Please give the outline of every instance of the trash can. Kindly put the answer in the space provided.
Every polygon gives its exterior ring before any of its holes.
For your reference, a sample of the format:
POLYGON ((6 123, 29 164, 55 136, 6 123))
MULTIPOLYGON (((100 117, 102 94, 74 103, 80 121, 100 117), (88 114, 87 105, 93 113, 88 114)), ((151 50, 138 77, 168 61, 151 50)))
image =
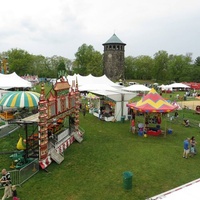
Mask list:
POLYGON ((123 124, 125 120, 125 116, 121 116, 121 121, 123 124))
POLYGON ((185 102, 187 100, 187 96, 185 94, 184 99, 185 102))
POLYGON ((132 181, 133 173, 129 171, 127 171, 123 173, 123 188, 127 190, 132 189, 132 181))

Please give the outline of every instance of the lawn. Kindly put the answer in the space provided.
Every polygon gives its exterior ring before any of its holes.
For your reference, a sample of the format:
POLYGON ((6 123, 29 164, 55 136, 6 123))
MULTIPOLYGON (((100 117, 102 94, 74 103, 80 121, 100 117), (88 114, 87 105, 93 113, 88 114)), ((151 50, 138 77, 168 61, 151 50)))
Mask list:
MULTIPOLYGON (((195 179, 199 178, 199 171, 200 159, 198 154, 192 158, 187 159, 182 158, 183 146, 183 140, 187 137, 195 136, 198 142, 200 139, 200 130, 198 126, 199 116, 190 110, 179 111, 179 119, 171 121, 167 117, 163 117, 162 128, 172 128, 174 133, 159 137, 149 136, 147 138, 132 134, 129 130, 130 121, 120 122, 106 122, 102 121, 88 113, 84 117, 80 114, 80 125, 85 131, 84 140, 81 144, 74 142, 64 153, 65 159, 60 165, 53 163, 47 168, 48 172, 41 170, 33 177, 22 185, 18 190, 21 200, 45 200, 49 199, 64 200, 68 199, 73 200, 88 200, 95 199, 99 200, 108 199, 114 199, 118 200, 125 199, 142 200, 191 181, 195 179), (131 190, 125 190, 123 186, 123 172, 130 170, 133 174, 132 180, 133 186, 131 190), (189 118, 193 127, 186 128, 182 124, 182 118, 189 118)), ((11 135, 0 139, 1 144, 0 151, 5 151, 14 150, 19 137, 17 132, 11 135)), ((0 155, 1 160, 0 165, 1 168, 9 168, 10 164, 9 155, 0 155)), ((142 121, 144 116, 137 116, 136 121, 142 121)), ((1 189, 0 194, 4 194, 1 189)))

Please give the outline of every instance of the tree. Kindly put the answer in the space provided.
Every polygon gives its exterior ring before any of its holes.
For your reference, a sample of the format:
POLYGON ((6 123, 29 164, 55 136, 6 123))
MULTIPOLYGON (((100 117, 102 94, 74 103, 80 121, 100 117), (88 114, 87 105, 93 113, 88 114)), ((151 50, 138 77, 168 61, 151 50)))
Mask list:
POLYGON ((153 67, 153 63, 154 63, 152 58, 149 56, 142 55, 144 56, 140 56, 136 57, 135 61, 135 65, 137 70, 136 73, 137 79, 145 80, 149 80, 152 79, 152 72, 151 74, 152 70, 151 70, 153 67))
POLYGON ((200 66, 200 57, 197 57, 195 60, 194 66, 195 65, 196 66, 200 66))
POLYGON ((168 80, 167 71, 168 73, 168 63, 169 59, 168 54, 166 51, 158 51, 158 52, 154 54, 154 65, 153 70, 152 72, 154 77, 153 77, 156 81, 159 80, 163 81, 168 80))
POLYGON ((168 69, 168 73, 171 81, 172 80, 178 82, 184 81, 188 80, 187 81, 191 80, 191 77, 187 75, 192 73, 190 73, 191 69, 191 64, 190 66, 191 59, 190 57, 181 55, 171 55, 169 56, 168 69))
POLYGON ((73 64, 73 69, 74 73, 77 73, 84 76, 90 74, 97 76, 98 76, 102 75, 103 71, 102 62, 102 56, 99 52, 94 50, 93 46, 84 44, 80 47, 79 46, 77 53, 75 54, 75 58, 76 58, 73 64))
POLYGON ((128 80, 132 79, 136 79, 136 74, 135 59, 131 56, 129 56, 125 58, 125 69, 124 76, 125 74, 125 79, 130 79, 128 80))
MULTIPOLYGON (((11 50, 7 52, 8 59, 9 65, 9 71, 10 73, 15 72, 20 76, 28 74, 31 70, 33 71, 33 69, 31 69, 33 65, 34 58, 33 55, 29 54, 28 52, 21 49, 11 49, 11 50)), ((36 71, 34 71, 35 75, 36 73, 36 71)))

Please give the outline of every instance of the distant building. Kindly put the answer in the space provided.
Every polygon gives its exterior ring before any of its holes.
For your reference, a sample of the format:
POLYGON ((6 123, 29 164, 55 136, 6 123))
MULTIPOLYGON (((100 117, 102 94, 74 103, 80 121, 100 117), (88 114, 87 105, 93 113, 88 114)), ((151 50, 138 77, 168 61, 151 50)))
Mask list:
POLYGON ((103 63, 104 70, 104 74, 110 79, 114 81, 121 79, 123 80, 124 78, 124 60, 125 46, 126 44, 121 41, 116 35, 117 34, 113 34, 113 35, 107 42, 103 44, 104 48, 103 63))

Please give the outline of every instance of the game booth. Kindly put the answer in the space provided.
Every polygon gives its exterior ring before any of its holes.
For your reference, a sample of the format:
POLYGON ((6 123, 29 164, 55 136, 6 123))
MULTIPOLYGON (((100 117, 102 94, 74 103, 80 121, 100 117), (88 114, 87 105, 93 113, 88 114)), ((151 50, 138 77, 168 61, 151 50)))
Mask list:
POLYGON ((147 95, 144 96, 140 101, 133 103, 127 104, 127 106, 135 112, 143 113, 144 115, 144 123, 139 123, 138 126, 138 134, 141 135, 145 134, 150 135, 157 136, 161 134, 162 134, 161 126, 162 120, 162 114, 172 112, 178 108, 177 106, 172 105, 168 102, 156 92, 154 88, 152 88, 147 95))

